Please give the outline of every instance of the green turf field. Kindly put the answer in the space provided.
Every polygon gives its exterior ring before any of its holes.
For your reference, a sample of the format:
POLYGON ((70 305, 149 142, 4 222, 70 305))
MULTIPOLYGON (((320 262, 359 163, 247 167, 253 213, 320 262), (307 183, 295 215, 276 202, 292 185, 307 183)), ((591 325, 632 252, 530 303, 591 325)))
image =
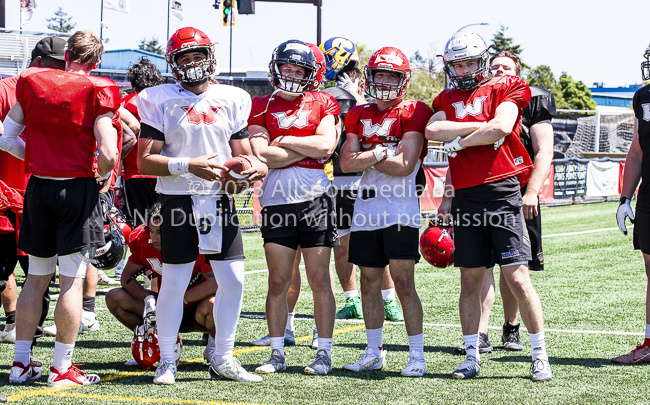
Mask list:
MULTIPOLYGON (((297 336, 303 337, 296 346, 286 349, 287 372, 265 377, 261 385, 210 380, 203 360, 199 334, 185 334, 182 360, 174 386, 156 386, 152 384, 153 373, 122 365, 129 358, 132 333, 117 323, 105 309, 104 294, 98 293, 97 306, 102 329, 79 336, 73 362, 85 363, 81 370, 100 374, 102 381, 99 385, 68 389, 48 389, 45 380, 23 386, 7 385, 8 375, 13 356, 13 345, 0 344, 0 393, 13 401, 28 404, 117 404, 121 403, 208 404, 220 403, 291 404, 372 403, 471 404, 596 404, 646 404, 650 402, 647 387, 650 365, 620 366, 610 364, 610 357, 628 352, 643 339, 646 280, 641 254, 633 251, 631 236, 623 237, 618 230, 560 236, 552 235, 616 227, 616 202, 580 206, 551 208, 542 210, 545 238, 546 271, 531 274, 544 308, 547 346, 554 375, 552 382, 534 384, 530 380, 530 343, 526 333, 522 331, 523 352, 513 354, 500 349, 502 310, 498 294, 490 324, 490 337, 496 351, 483 357, 482 376, 468 381, 451 380, 450 373, 464 360, 452 354, 452 349, 461 339, 458 311, 459 277, 457 269, 439 270, 421 262, 417 267, 416 281, 424 309, 425 353, 429 372, 422 379, 406 379, 399 374, 408 360, 408 343, 403 324, 387 324, 384 328, 385 347, 388 351, 388 370, 355 374, 342 371, 341 365, 354 362, 365 346, 363 323, 336 321, 333 354, 333 373, 326 377, 306 376, 301 371, 315 352, 309 348, 313 309, 309 289, 303 277, 303 294, 298 305, 297 336)), ((258 316, 263 314, 266 289, 266 272, 247 274, 243 311, 237 335, 236 356, 250 372, 268 357, 271 349, 250 346, 249 342, 267 334, 265 321, 258 316)), ((245 234, 248 271, 266 269, 260 234, 245 234)), ((44 368, 50 365, 54 338, 42 338, 34 354, 44 361, 44 368)), ((344 298, 339 286, 336 292, 338 309, 343 305, 344 298)))

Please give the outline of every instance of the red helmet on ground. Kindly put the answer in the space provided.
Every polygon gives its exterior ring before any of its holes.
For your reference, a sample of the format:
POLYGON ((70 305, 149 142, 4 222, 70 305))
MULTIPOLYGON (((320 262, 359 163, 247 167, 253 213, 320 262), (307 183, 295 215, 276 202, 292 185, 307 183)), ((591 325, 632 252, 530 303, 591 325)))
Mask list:
POLYGON ((366 93, 371 97, 380 100, 386 101, 404 97, 410 84, 411 73, 409 60, 401 50, 393 47, 384 47, 375 52, 370 58, 364 69, 364 73, 366 84, 366 93), (374 80, 374 74, 380 71, 394 73, 399 76, 399 80, 397 84, 377 83, 374 80))
POLYGON ((427 262, 436 267, 441 268, 445 268, 454 263, 454 252, 453 229, 451 226, 443 226, 435 221, 429 221, 429 227, 423 233, 420 238, 420 249, 423 256, 427 262))
POLYGON ((193 27, 185 27, 178 30, 172 35, 167 44, 165 58, 171 69, 176 80, 187 83, 194 83, 203 81, 216 72, 216 62, 214 54, 214 45, 205 33, 193 27), (177 58, 184 53, 189 51, 205 53, 206 59, 202 61, 194 62, 180 66, 177 63, 177 58))
POLYGON ((315 79, 313 87, 313 91, 318 91, 322 83, 325 76, 326 67, 325 64, 325 57, 323 53, 317 45, 310 43, 305 43, 312 51, 315 57, 318 68, 315 79))
MULTIPOLYGON (((138 365, 145 370, 156 370, 157 367, 160 361, 160 351, 157 334, 150 331, 147 331, 144 325, 140 325, 135 328, 135 332, 131 344, 132 355, 138 365)), ((177 365, 180 359, 182 348, 182 342, 179 334, 175 348, 175 358, 177 365)))

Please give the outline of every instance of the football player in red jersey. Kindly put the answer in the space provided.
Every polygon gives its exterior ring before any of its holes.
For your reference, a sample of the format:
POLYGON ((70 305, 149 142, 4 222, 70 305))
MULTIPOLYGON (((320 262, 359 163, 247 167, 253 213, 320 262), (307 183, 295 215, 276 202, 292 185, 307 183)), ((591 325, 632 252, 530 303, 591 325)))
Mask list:
MULTIPOLYGON (((17 241, 17 232, 0 234, 0 258, 3 262, 0 268, 0 279, 7 282, 6 289, 1 293, 2 305, 5 310, 6 320, 6 325, 0 337, 0 341, 14 343, 16 338, 15 323, 15 315, 17 296, 17 289, 14 269, 18 262, 27 276, 29 268, 28 256, 23 252, 19 252, 16 245, 17 241)), ((65 40, 58 37, 48 37, 40 40, 32 51, 32 59, 29 67, 39 67, 65 70, 64 54, 65 40)), ((0 151, 0 179, 9 187, 23 195, 30 175, 25 173, 23 160, 19 159, 4 151, 0 151)), ((15 76, 0 81, 0 120, 4 121, 7 114, 16 102, 16 86, 19 76, 15 76)), ((49 311, 50 297, 48 287, 43 296, 43 306, 41 315, 34 339, 39 338, 43 333, 43 323, 49 311)), ((18 223, 14 220, 14 227, 19 228, 18 223)))
MULTIPOLYGON (((650 241, 648 230, 650 226, 650 181, 638 183, 643 177, 650 178, 650 169, 648 157, 650 153, 650 85, 646 85, 635 92, 633 100, 633 106, 635 117, 633 140, 625 162, 625 168, 623 177, 620 202, 616 216, 619 229, 627 237, 628 231, 625 218, 629 218, 634 225, 633 240, 634 249, 642 251, 646 274, 650 281, 650 241), (638 186, 638 197, 634 213, 631 207, 630 203, 638 186)), ((612 363, 627 364, 633 364, 650 363, 650 282, 648 281, 646 292, 645 327, 645 340, 629 353, 612 358, 612 363)), ((645 61, 641 63, 642 79, 646 81, 650 80, 650 45, 644 52, 645 61)))
POLYGON ((459 308, 463 337, 466 348, 467 359, 451 374, 454 379, 468 379, 480 374, 479 325, 481 311, 480 294, 486 268, 499 264, 506 280, 519 304, 523 320, 530 334, 533 350, 532 381, 546 381, 552 378, 545 347, 542 308, 539 298, 530 280, 528 266, 531 254, 522 208, 520 181, 525 184, 532 168, 532 162, 520 139, 522 109, 527 106, 530 99, 530 90, 524 81, 514 76, 491 77, 487 47, 483 39, 471 31, 458 31, 446 44, 444 56, 445 69, 453 86, 437 96, 433 103, 434 114, 427 127, 426 134, 428 139, 445 143, 444 148, 449 154, 449 170, 455 193, 452 202, 455 240, 454 265, 461 268, 461 289, 459 308))
MULTIPOLYGON (((143 324, 143 320, 149 312, 155 311, 155 298, 162 281, 162 268, 160 226, 160 203, 156 203, 147 211, 149 226, 140 225, 133 230, 128 242, 131 254, 121 278, 122 287, 109 291, 106 297, 106 303, 109 310, 120 322, 130 330, 134 330, 136 326, 143 324), (141 284, 136 281, 136 277, 144 272, 148 275, 152 275, 156 281, 152 286, 154 291, 143 288, 141 284)), ((213 312, 214 298, 217 288, 212 268, 205 260, 204 255, 199 255, 195 263, 191 279, 183 299, 184 303, 183 316, 179 332, 183 333, 194 332, 209 332, 210 336, 207 348, 204 353, 205 360, 210 361, 214 347, 214 325, 213 312)))
POLYGON ((271 373, 285 370, 284 333, 287 317, 287 291, 290 285, 296 250, 299 245, 305 260, 307 278, 314 295, 314 315, 318 332, 318 348, 314 361, 303 370, 308 374, 325 375, 331 371, 331 350, 335 311, 335 305, 329 268, 331 249, 337 242, 336 228, 333 222, 334 200, 328 193, 331 183, 323 167, 336 147, 339 106, 331 96, 321 92, 309 92, 317 80, 318 66, 312 51, 305 43, 297 40, 289 40, 279 45, 273 52, 269 66, 273 85, 277 90, 271 95, 255 98, 248 123, 254 154, 269 166, 269 173, 262 186, 260 198, 263 220, 261 229, 269 273, 266 313, 272 351, 270 359, 255 370, 260 373, 271 373))
POLYGON ((386 352, 383 348, 382 329, 384 318, 384 303, 381 292, 384 270, 388 264, 402 305, 409 342, 410 357, 402 376, 421 377, 426 371, 422 325, 422 306, 415 287, 414 268, 420 257, 418 250, 419 244, 420 213, 416 182, 416 176, 427 150, 424 140, 424 128, 432 113, 430 108, 422 102, 403 99, 410 83, 411 71, 408 59, 398 48, 386 47, 374 52, 364 70, 367 94, 378 102, 354 107, 347 115, 345 121, 347 139, 341 151, 340 164, 344 172, 363 172, 354 208, 349 245, 349 261, 361 268, 361 290, 363 302, 363 312, 367 335, 367 348, 355 364, 344 365, 344 369, 356 372, 386 368, 386 352))
POLYGON ((214 46, 204 32, 191 27, 185 27, 176 31, 168 41, 166 59, 178 83, 149 87, 138 94, 137 107, 141 122, 138 158, 138 168, 143 175, 158 175, 156 189, 161 199, 161 254, 165 279, 160 289, 157 314, 157 328, 161 359, 154 381, 157 385, 175 383, 176 368, 174 350, 183 312, 183 298, 199 253, 203 253, 213 269, 219 287, 215 297, 214 309, 216 349, 210 365, 211 374, 238 381, 261 382, 261 377, 248 373, 233 356, 236 330, 243 298, 244 266, 243 244, 233 198, 224 191, 221 185, 223 165, 230 157, 242 155, 251 162, 252 168, 245 172, 248 181, 255 181, 266 175, 266 166, 250 154, 247 124, 251 104, 250 97, 245 91, 232 86, 210 83, 207 79, 215 73, 214 46))
POLYGON ((118 158, 117 134, 111 120, 119 107, 119 89, 112 80, 88 75, 98 65, 103 49, 101 41, 94 33, 80 30, 69 38, 65 53, 66 71, 38 68, 30 68, 21 73, 16 89, 17 102, 4 120, 0 148, 26 160, 26 172, 32 173, 25 194, 25 205, 17 247, 30 255, 30 274, 25 282, 17 303, 17 336, 14 361, 10 375, 10 383, 22 383, 40 378, 42 371, 30 364, 29 357, 31 342, 41 311, 42 302, 32 299, 43 294, 56 268, 58 258, 61 292, 54 315, 58 328, 54 350, 54 357, 48 379, 48 386, 86 385, 99 382, 98 375, 85 375, 72 365, 71 359, 82 310, 82 285, 94 248, 104 245, 103 223, 99 205, 99 191, 93 167, 94 153, 98 152, 97 166, 100 181, 108 178, 118 158), (26 134, 24 142, 19 135, 24 129, 26 134))

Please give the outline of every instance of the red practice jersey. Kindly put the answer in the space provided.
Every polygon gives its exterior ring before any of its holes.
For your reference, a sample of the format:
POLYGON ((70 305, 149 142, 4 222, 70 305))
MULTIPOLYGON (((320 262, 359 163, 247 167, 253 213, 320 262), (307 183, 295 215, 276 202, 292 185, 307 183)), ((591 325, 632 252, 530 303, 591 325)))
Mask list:
POLYGON ((33 67, 22 72, 16 86, 16 97, 24 112, 26 125, 25 134, 26 148, 25 157, 26 171, 36 175, 65 178, 72 177, 94 177, 93 166, 96 143, 93 128, 96 117, 109 112, 116 112, 119 107, 120 96, 118 88, 114 81, 106 78, 72 73, 59 70, 33 67))
MULTIPOLYGON (((314 135, 322 119, 329 115, 339 115, 340 111, 339 105, 331 95, 323 92, 305 92, 302 97, 298 97, 292 101, 287 101, 276 95, 271 95, 253 98, 251 114, 247 125, 255 125, 264 127, 269 131, 271 140, 284 135, 303 137, 314 135)), ((307 158, 292 165, 307 168, 323 168, 325 164, 315 159, 307 158)))
MULTIPOLYGON (((136 144, 123 161, 124 175, 124 180, 128 180, 132 178, 157 178, 154 176, 142 175, 137 166, 137 160, 138 148, 136 144)), ((137 98, 137 93, 131 93, 122 99, 121 105, 136 117, 139 122, 140 118, 137 110, 137 106, 136 102, 137 98)))
MULTIPOLYGON (((151 241, 150 235, 146 226, 143 224, 135 228, 131 233, 128 241, 128 245, 131 253, 129 261, 139 266, 145 266, 146 269, 153 272, 154 276, 159 280, 159 286, 162 279, 162 264, 161 253, 157 251, 151 241)), ((205 273, 212 271, 212 267, 206 261, 204 255, 199 254, 195 263, 191 279, 188 286, 188 290, 205 281, 205 273)), ((195 304, 191 302, 184 305, 189 306, 195 304)))
POLYGON ((434 112, 445 111, 447 120, 459 122, 487 122, 494 118, 498 106, 504 102, 513 102, 519 109, 519 114, 511 133, 505 137, 504 142, 496 151, 493 145, 474 146, 458 151, 456 157, 449 159, 449 167, 453 186, 458 189, 467 188, 500 180, 514 176, 519 176, 522 184, 526 183, 533 165, 527 152, 520 139, 522 116, 522 111, 529 103, 531 94, 527 84, 518 77, 506 75, 500 77, 496 77, 474 89, 469 91, 460 91, 448 88, 438 95, 432 104, 434 112))
MULTIPOLYGON (((352 108, 345 118, 345 131, 347 136, 354 134, 358 137, 362 148, 365 151, 372 149, 378 144, 386 144, 397 146, 405 133, 414 131, 424 133, 428 121, 433 114, 431 109, 425 104, 419 101, 411 100, 404 100, 397 104, 382 111, 378 111, 376 103, 370 103, 352 108)), ((427 144, 425 141, 419 159, 423 159, 427 154, 427 144)))
MULTIPOLYGON (((7 152, 0 151, 0 179, 8 186, 24 194, 27 183, 29 179, 29 175, 25 174, 24 161, 15 157, 7 152)), ((14 76, 0 81, 0 120, 4 122, 7 115, 10 110, 16 102, 16 85, 18 80, 18 76, 14 76)))

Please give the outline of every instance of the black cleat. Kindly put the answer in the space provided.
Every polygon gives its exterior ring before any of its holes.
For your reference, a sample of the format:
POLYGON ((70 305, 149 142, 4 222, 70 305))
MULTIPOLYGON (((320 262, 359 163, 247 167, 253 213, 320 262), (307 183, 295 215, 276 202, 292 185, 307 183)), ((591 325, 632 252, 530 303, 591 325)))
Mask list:
MULTIPOLYGON (((493 349, 491 344, 487 333, 479 333, 479 353, 481 354, 492 353, 493 349)), ((466 348, 464 343, 454 347, 454 355, 466 355, 466 348)))
POLYGON ((503 330, 502 341, 505 350, 510 351, 523 351, 523 346, 520 340, 519 330, 520 324, 514 325, 509 322, 503 325, 503 330))

